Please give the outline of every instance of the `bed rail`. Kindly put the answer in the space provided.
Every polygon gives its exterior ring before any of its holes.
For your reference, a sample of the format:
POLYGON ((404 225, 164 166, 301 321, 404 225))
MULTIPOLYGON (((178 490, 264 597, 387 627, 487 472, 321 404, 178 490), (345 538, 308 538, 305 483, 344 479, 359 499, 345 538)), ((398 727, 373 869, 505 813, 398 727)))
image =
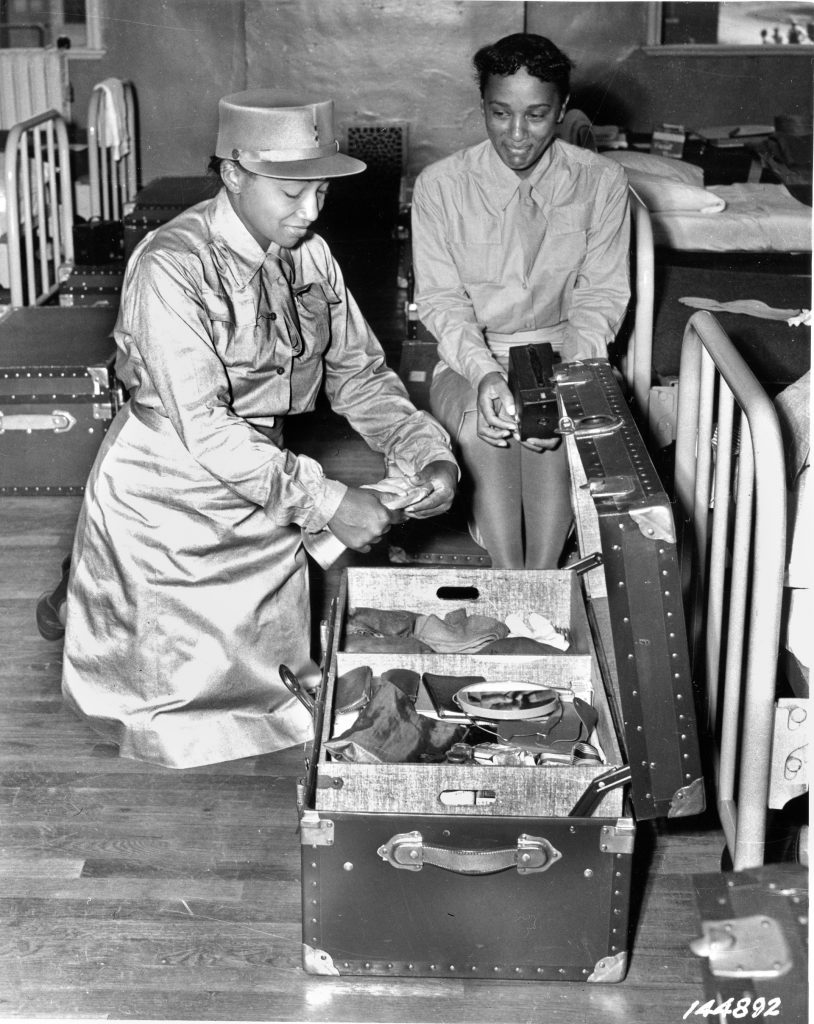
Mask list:
POLYGON ((652 225, 650 215, 646 207, 633 190, 629 190, 632 222, 632 249, 635 261, 634 299, 635 303, 633 328, 623 366, 623 373, 629 391, 632 395, 643 422, 647 421, 650 390, 652 379, 652 365, 655 275, 654 268, 654 246, 652 225))
POLYGON ((712 314, 700 311, 690 318, 684 334, 679 380, 675 474, 676 499, 690 532, 683 547, 688 610, 687 617, 695 674, 706 696, 709 732, 714 738, 714 762, 718 811, 735 871, 762 865, 764 860, 785 557, 786 497, 782 440, 777 414, 767 394, 712 314), (686 573, 689 558, 693 569, 686 573))
POLYGON ((108 100, 104 83, 97 83, 92 90, 89 103, 87 120, 90 190, 90 212, 92 220, 120 220, 127 212, 137 193, 137 163, 134 89, 130 82, 121 82, 124 109, 124 122, 122 128, 127 140, 120 153, 105 130, 108 100))
POLYGON ((59 289, 61 268, 73 262, 73 207, 69 144, 65 121, 57 111, 51 110, 14 125, 9 131, 5 149, 5 169, 7 208, 7 233, 11 304, 15 306, 43 304, 59 289))

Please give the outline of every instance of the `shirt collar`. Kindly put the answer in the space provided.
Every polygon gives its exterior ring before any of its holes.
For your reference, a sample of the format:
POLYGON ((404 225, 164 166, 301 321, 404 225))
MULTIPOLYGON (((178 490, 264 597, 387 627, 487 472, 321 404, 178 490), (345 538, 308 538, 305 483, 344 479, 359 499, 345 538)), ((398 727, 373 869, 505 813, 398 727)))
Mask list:
MULTIPOLYGON (((493 194, 498 206, 505 209, 518 192, 520 177, 501 160, 490 141, 487 158, 489 170, 493 180, 493 194)), ((527 179, 531 181, 533 194, 539 203, 550 190, 542 188, 544 177, 556 159, 557 147, 555 138, 545 151, 527 179)))
POLYGON ((290 252, 271 242, 267 250, 263 250, 234 211, 225 188, 221 188, 211 203, 208 213, 213 244, 219 251, 221 257, 238 287, 243 288, 251 281, 268 257, 272 257, 285 266, 289 277, 293 278, 294 262, 290 252))

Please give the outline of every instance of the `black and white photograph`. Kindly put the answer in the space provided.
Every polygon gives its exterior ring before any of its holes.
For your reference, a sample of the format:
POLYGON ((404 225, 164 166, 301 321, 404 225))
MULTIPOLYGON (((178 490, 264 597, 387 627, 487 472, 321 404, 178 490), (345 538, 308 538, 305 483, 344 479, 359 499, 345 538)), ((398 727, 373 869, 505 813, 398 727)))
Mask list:
POLYGON ((672 1024, 809 1021, 808 697, 812 653, 811 322, 814 3, 603 0, 0 0, 0 1021, 251 1021, 269 1024, 672 1024))

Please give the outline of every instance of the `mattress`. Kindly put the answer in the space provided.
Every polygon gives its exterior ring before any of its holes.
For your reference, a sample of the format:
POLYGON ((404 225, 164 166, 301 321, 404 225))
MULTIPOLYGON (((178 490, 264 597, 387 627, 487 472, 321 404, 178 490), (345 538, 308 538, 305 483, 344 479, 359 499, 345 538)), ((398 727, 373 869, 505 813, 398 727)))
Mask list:
POLYGON ((812 209, 794 198, 783 184, 739 183, 731 185, 709 186, 705 190, 725 200, 725 209, 709 213, 688 210, 650 211, 655 245, 678 250, 715 252, 770 252, 779 253, 810 252, 812 237, 812 209))

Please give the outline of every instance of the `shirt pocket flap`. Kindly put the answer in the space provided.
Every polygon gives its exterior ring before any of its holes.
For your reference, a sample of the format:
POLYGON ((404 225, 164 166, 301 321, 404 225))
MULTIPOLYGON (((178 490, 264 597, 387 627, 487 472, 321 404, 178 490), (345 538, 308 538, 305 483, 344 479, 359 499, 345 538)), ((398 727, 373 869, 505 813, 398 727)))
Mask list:
POLYGON ((328 281, 315 281, 299 289, 295 288, 294 293, 298 307, 308 315, 313 316, 325 311, 325 306, 337 305, 342 301, 328 281))
POLYGON ((548 231, 553 234, 566 234, 576 232, 585 232, 589 229, 592 204, 588 203, 572 203, 567 206, 555 207, 547 211, 548 225, 548 231))
POLYGON ((202 301, 206 311, 208 318, 213 321, 235 324, 235 313, 231 304, 224 295, 208 288, 202 289, 202 301))

